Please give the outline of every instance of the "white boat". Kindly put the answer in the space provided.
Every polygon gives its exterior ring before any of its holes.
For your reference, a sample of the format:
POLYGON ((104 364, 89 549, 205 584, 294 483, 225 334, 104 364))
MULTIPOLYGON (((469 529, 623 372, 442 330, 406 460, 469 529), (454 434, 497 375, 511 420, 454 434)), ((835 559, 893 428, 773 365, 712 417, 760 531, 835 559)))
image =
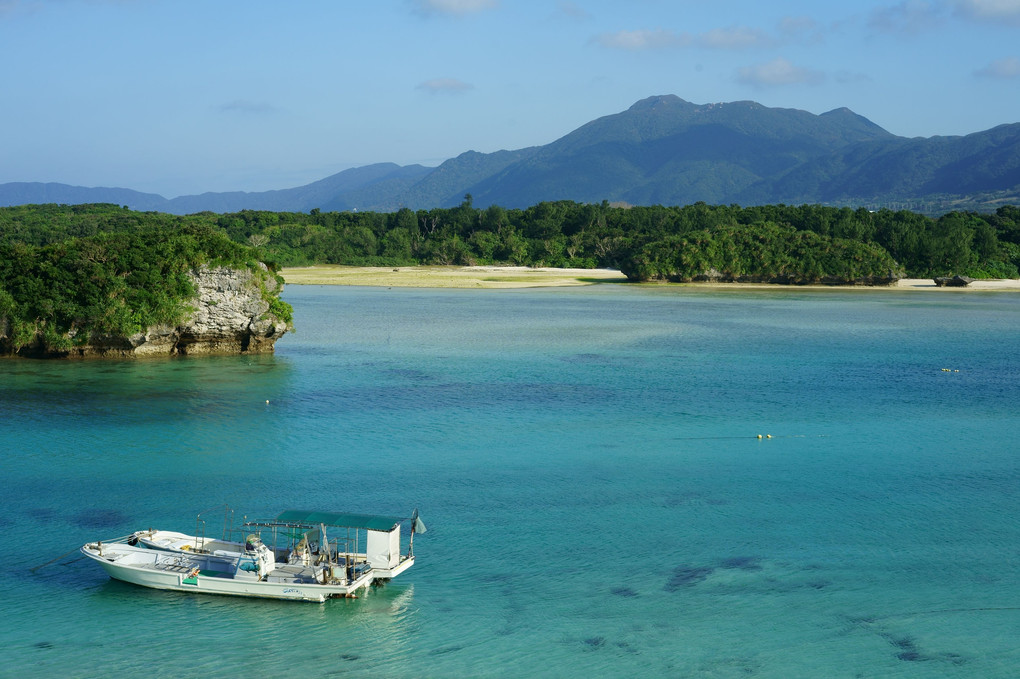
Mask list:
POLYGON ((265 521, 246 521, 241 525, 245 540, 213 540, 165 531, 137 531, 128 542, 97 542, 84 545, 81 552, 101 565, 112 578, 155 589, 321 602, 334 597, 354 597, 360 589, 395 577, 414 565, 413 536, 426 530, 416 513, 410 518, 411 536, 407 554, 400 552, 400 526, 406 519, 378 516, 299 511, 287 511, 274 519, 265 521), (291 543, 289 547, 273 547, 282 541, 291 543))
MULTIPOLYGON (((245 551, 245 536, 241 527, 234 527, 234 511, 224 505, 222 539, 207 537, 207 520, 204 516, 215 510, 210 510, 199 514, 196 519, 196 529, 194 535, 173 531, 150 529, 136 531, 128 537, 127 543, 132 546, 138 544, 149 548, 167 551, 209 554, 216 552, 228 552, 237 553, 245 551), (235 535, 240 535, 240 541, 229 539, 235 535)), ((274 545, 270 545, 278 559, 287 557, 287 549, 279 549, 274 545)))

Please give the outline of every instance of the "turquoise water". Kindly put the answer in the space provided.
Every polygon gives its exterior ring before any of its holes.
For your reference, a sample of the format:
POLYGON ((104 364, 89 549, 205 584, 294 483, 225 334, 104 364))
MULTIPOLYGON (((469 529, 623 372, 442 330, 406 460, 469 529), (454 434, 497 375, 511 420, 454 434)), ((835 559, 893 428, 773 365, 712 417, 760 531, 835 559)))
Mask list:
POLYGON ((21 677, 342 676, 381 677, 1014 677, 1020 662, 1020 315, 1020 295, 1006 293, 887 291, 701 290, 604 285, 580 289, 470 291, 290 286, 284 295, 294 306, 300 330, 278 342, 276 356, 79 363, 0 360, 0 448, 3 527, 12 563, 2 601, 0 675, 21 677), (196 513, 222 503, 262 517, 290 507, 404 514, 418 506, 429 530, 414 541, 418 563, 406 574, 360 599, 301 604, 165 593, 114 582, 74 553, 29 572, 86 542, 151 527, 192 532, 196 513))

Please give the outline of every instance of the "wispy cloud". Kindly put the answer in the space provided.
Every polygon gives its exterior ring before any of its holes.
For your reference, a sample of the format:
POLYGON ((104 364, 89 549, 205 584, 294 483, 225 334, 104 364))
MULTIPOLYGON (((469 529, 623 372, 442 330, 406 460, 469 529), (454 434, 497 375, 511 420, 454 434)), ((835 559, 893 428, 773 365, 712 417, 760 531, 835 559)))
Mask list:
POLYGON ((824 80, 824 73, 796 66, 788 60, 781 56, 766 63, 739 69, 737 75, 737 81, 743 84, 758 87, 770 87, 801 84, 813 85, 818 84, 824 80))
POLYGON ((582 7, 573 2, 566 0, 561 0, 557 5, 557 9, 560 14, 577 21, 585 21, 590 19, 591 15, 582 7))
POLYGON ((267 102, 262 102, 238 99, 221 104, 216 109, 223 113, 229 113, 255 115, 262 115, 276 113, 279 109, 275 106, 267 102))
POLYGON ((781 19, 777 27, 777 31, 782 38, 792 40, 799 39, 807 36, 811 37, 819 34, 821 29, 815 20, 806 16, 789 16, 781 19))
POLYGON ((473 85, 454 78, 436 78, 422 82, 415 88, 431 94, 460 94, 468 91, 474 89, 473 85))
POLYGON ((1020 58, 1014 57, 1007 57, 993 62, 981 69, 974 72, 976 76, 1000 79, 1020 79, 1020 58))
POLYGON ((1003 23, 1020 27, 1020 0, 954 0, 952 3, 958 16, 973 20, 986 22, 1003 23))
POLYGON ((784 17, 773 32, 758 28, 739 25, 713 29, 695 34, 659 28, 655 29, 625 30, 601 34, 593 38, 592 42, 606 48, 630 50, 634 51, 694 47, 698 48, 734 51, 771 48, 798 41, 819 39, 820 31, 816 23, 808 17, 784 17))
POLYGON ((498 0, 412 0, 413 7, 420 13, 426 15, 462 15, 471 14, 498 7, 498 0))
POLYGON ((38 0, 0 0, 0 18, 19 15, 29 14, 40 9, 43 4, 38 0))
POLYGON ((833 79, 840 84, 852 84, 872 81, 872 77, 868 74, 843 70, 841 70, 832 74, 833 79))
POLYGON ((868 17, 867 25, 871 30, 884 33, 917 34, 935 27, 942 21, 944 4, 940 2, 928 2, 924 0, 905 0, 895 5, 876 8, 868 17))
MULTIPOLYGON (((48 7, 59 7, 70 4, 71 0, 0 0, 0 18, 21 14, 27 14, 42 10, 48 7)), ((136 0, 78 0, 78 2, 96 4, 123 5, 132 4, 136 0)))
POLYGON ((728 28, 711 30, 696 37, 695 42, 702 47, 728 50, 767 47, 774 45, 776 40, 760 29, 739 26, 728 28))
POLYGON ((689 45, 691 41, 690 36, 686 34, 679 34, 672 31, 661 29, 651 30, 624 30, 613 33, 605 33, 597 36, 592 40, 598 45, 609 48, 638 51, 645 50, 684 47, 689 45))
POLYGON ((867 25, 871 30, 884 33, 917 34, 940 26, 948 18, 952 17, 969 21, 1015 26, 1020 26, 1020 0, 901 0, 900 2, 876 8, 868 16, 867 25))

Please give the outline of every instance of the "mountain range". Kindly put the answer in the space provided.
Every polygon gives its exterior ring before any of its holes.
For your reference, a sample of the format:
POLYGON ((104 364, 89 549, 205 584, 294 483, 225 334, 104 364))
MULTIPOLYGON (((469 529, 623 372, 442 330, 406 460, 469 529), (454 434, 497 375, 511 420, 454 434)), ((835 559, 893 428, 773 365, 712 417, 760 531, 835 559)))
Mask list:
POLYGON ((469 193, 476 207, 524 208, 544 201, 608 202, 637 205, 685 205, 700 201, 713 204, 816 204, 903 208, 939 213, 954 209, 993 209, 1002 203, 1020 203, 1020 122, 966 135, 907 138, 894 135, 845 107, 817 115, 802 110, 767 107, 752 101, 698 105, 669 94, 644 99, 622 112, 594 120, 547 145, 492 153, 466 152, 435 167, 381 163, 350 169, 302 187, 261 192, 214 192, 172 198, 120 188, 89 188, 50 183, 0 183, 0 206, 39 203, 116 203, 138 210, 185 214, 203 211, 232 212, 247 209, 306 212, 316 208, 324 211, 422 209, 459 205, 469 193))

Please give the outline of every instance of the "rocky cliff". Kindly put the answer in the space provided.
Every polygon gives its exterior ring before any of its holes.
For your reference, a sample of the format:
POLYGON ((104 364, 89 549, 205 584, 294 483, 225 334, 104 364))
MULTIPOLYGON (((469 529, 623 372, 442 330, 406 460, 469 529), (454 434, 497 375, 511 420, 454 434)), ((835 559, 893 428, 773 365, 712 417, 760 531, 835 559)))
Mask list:
MULTIPOLYGON (((56 352, 39 346, 21 348, 18 354, 23 356, 72 358, 195 355, 225 355, 245 353, 272 353, 277 340, 288 330, 287 322, 273 314, 268 300, 277 297, 283 288, 261 263, 259 271, 201 267, 190 274, 198 293, 191 303, 189 315, 177 326, 153 326, 132 336, 91 336, 86 343, 76 344, 72 350, 56 352)), ((4 348, 9 331, 6 319, 0 318, 0 354, 4 348)))

